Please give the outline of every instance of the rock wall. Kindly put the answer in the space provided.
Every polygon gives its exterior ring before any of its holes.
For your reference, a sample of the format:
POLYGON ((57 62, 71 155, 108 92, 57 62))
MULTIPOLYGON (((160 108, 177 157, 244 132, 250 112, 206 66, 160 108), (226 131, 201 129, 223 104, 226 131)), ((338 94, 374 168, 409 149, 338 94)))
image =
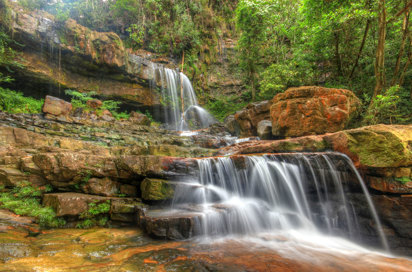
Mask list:
MULTIPOLYGON (((11 27, 14 39, 24 46, 17 46, 16 50, 21 51, 22 62, 23 66, 11 67, 14 71, 13 76, 16 80, 10 87, 27 93, 34 97, 41 98, 48 94, 61 97, 64 89, 75 89, 81 91, 93 91, 105 96, 116 96, 132 102, 137 106, 154 107, 160 107, 159 95, 148 87, 151 76, 151 60, 160 62, 165 65, 174 66, 168 59, 159 59, 153 54, 143 51, 133 52, 125 48, 122 41, 117 34, 110 32, 101 32, 93 31, 78 24, 72 19, 62 22, 57 21, 52 15, 42 11, 27 11, 14 2, 9 2, 10 12, 10 21, 5 22, 0 19, 0 23, 11 27)), ((0 71, 6 71, 6 67, 0 67, 0 71)))

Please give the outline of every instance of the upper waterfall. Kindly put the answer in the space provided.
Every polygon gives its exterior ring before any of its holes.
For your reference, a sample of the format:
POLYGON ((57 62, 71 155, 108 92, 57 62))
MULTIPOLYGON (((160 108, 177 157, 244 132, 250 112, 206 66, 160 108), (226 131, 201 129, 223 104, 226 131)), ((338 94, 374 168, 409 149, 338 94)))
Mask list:
POLYGON ((205 128, 216 122, 216 120, 203 108, 199 106, 194 89, 188 77, 183 73, 176 70, 170 69, 158 64, 152 63, 151 66, 151 88, 154 89, 159 86, 161 94, 161 101, 164 107, 163 113, 166 126, 166 128, 173 130, 182 131, 205 128))

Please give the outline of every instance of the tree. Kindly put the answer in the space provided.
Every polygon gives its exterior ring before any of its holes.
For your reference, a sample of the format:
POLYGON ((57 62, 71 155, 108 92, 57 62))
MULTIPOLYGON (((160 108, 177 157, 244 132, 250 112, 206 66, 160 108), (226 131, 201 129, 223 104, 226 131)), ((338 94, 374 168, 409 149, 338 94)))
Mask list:
POLYGON ((238 42, 238 47, 241 56, 240 61, 240 65, 246 72, 248 81, 251 85, 252 95, 252 100, 255 100, 256 96, 256 86, 257 68, 261 55, 262 45, 266 39, 267 35, 268 24, 270 24, 270 15, 273 8, 274 1, 267 0, 263 1, 255 0, 240 0, 236 12, 236 16, 237 28, 242 32, 238 42))

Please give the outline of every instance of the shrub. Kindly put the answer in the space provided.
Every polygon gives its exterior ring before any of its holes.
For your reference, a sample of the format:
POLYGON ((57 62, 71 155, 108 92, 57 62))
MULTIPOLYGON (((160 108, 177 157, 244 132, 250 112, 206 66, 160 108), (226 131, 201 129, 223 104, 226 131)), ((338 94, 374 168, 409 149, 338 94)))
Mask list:
POLYGON ((29 97, 25 97, 22 93, 6 89, 0 87, 0 111, 11 113, 30 113, 32 114, 41 112, 42 105, 44 104, 44 99, 39 100, 29 97))
POLYGON ((386 90, 385 94, 377 95, 370 104, 365 113, 363 120, 363 125, 372 125, 380 123, 386 124, 401 123, 410 123, 412 119, 412 102, 405 96, 410 95, 406 91, 398 86, 394 86, 386 90))
MULTIPOLYGON (((87 105, 87 101, 90 100, 95 99, 96 93, 92 92, 82 93, 77 91, 71 90, 67 90, 64 92, 72 97, 71 102, 73 109, 80 108, 84 109, 84 110, 89 112, 94 110, 87 105)), ((126 112, 118 112, 121 102, 112 100, 105 100, 102 105, 100 109, 96 110, 96 112, 98 115, 102 113, 103 110, 109 110, 115 119, 119 120, 120 119, 128 119, 130 115, 126 112)))

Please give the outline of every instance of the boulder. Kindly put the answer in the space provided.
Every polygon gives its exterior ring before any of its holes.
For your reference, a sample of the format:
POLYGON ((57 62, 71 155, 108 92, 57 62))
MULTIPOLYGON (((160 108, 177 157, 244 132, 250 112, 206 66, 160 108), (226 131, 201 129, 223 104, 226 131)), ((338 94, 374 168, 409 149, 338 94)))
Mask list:
POLYGON ((142 199, 149 201, 157 201, 168 200, 172 198, 173 198, 174 192, 174 187, 172 184, 165 180, 159 179, 147 178, 141 183, 141 187, 142 199))
POLYGON ((343 130, 349 122, 356 114, 360 106, 360 100, 351 91, 342 89, 334 89, 312 86, 305 86, 297 88, 290 88, 283 93, 278 94, 273 98, 270 110, 270 116, 272 123, 272 134, 276 137, 295 137, 309 135, 316 135, 343 130))
POLYGON ((45 99, 45 100, 42 111, 46 114, 46 117, 50 115, 53 117, 55 117, 59 120, 64 121, 70 121, 70 119, 69 115, 72 110, 72 104, 61 99, 51 96, 47 95, 45 99))
POLYGON ((240 135, 240 127, 237 121, 236 120, 234 115, 230 115, 225 118, 224 123, 226 128, 232 135, 236 136, 240 135))
POLYGON ((133 123, 134 124, 148 126, 152 123, 151 122, 147 116, 141 113, 140 113, 133 111, 130 114, 129 121, 133 123))
POLYGON ((238 125, 240 129, 240 136, 244 137, 253 136, 257 136, 257 126, 260 121, 265 120, 270 120, 270 109, 271 101, 260 101, 262 102, 251 103, 244 109, 238 112, 233 116, 238 125))
POLYGON ((257 135, 260 139, 265 140, 267 140, 271 138, 272 134, 272 125, 271 121, 267 120, 263 120, 259 122, 257 126, 257 135))

